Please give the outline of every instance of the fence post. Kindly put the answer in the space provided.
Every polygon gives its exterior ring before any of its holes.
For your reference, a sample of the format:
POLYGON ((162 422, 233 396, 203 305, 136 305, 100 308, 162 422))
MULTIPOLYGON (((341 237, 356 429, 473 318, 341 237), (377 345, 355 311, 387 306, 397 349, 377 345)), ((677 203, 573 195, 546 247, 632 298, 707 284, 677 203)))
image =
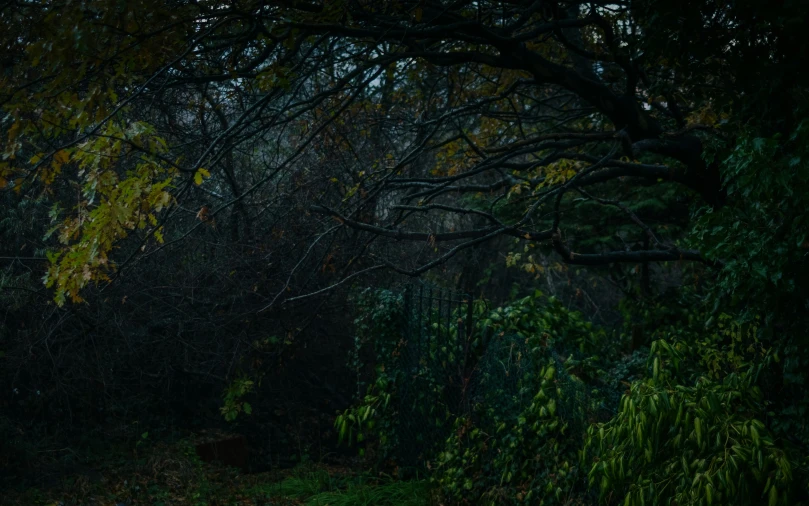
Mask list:
POLYGON ((407 350, 411 350, 407 354, 407 360, 410 361, 414 369, 417 368, 418 359, 416 358, 415 364, 413 364, 414 356, 418 357, 418 351, 415 353, 412 352, 414 345, 412 341, 412 327, 411 323, 412 317, 412 293, 411 295, 412 288, 410 284, 405 287, 404 298, 404 304, 403 317, 405 321, 403 322, 404 332, 404 337, 407 344, 405 345, 407 350))
POLYGON ((397 431, 400 442, 399 452, 400 468, 421 469, 444 439, 450 427, 435 428, 435 415, 445 409, 454 415, 460 415, 467 407, 466 391, 471 370, 475 366, 471 346, 471 340, 474 334, 473 301, 471 295, 420 283, 417 290, 412 284, 405 285, 403 293, 403 304, 401 337, 406 344, 407 356, 400 361, 401 382, 400 389, 397 431), (447 357, 446 353, 453 354, 454 358, 445 363, 440 360, 447 357), (425 362, 421 362, 422 353, 426 353, 425 362), (428 427, 425 423, 429 421, 433 424, 428 427), (453 326, 457 332, 452 334, 453 326))
POLYGON ((417 361, 420 368, 420 363, 422 348, 422 310, 423 296, 424 286, 420 284, 419 291, 418 318, 417 317, 418 340, 418 346, 417 361))
POLYGON ((467 308, 466 327, 467 333, 467 339, 471 339, 472 334, 474 325, 473 324, 473 301, 471 295, 466 295, 467 308))

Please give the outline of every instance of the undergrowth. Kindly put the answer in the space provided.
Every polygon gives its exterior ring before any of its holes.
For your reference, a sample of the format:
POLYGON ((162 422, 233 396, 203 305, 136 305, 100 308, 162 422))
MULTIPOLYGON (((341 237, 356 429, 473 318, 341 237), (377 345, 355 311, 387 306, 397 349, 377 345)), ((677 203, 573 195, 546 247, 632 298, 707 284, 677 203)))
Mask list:
POLYGON ((267 499, 292 499, 308 506, 369 506, 374 505, 389 506, 423 506, 432 505, 432 489, 427 481, 399 481, 385 475, 379 477, 366 474, 344 474, 332 472, 322 467, 302 467, 295 470, 287 477, 279 482, 263 482, 246 490, 248 496, 267 499))
POLYGON ((190 441, 185 439, 171 444, 157 442, 137 445, 124 461, 118 454, 111 454, 109 460, 95 462, 91 473, 83 467, 77 467, 51 484, 6 491, 0 499, 2 506, 81 506, 115 504, 163 506, 176 505, 200 506, 331 505, 371 505, 424 506, 431 505, 431 489, 426 481, 407 482, 395 480, 387 476, 375 476, 323 465, 309 464, 287 471, 250 474, 242 474, 237 469, 202 462, 197 456, 190 441))

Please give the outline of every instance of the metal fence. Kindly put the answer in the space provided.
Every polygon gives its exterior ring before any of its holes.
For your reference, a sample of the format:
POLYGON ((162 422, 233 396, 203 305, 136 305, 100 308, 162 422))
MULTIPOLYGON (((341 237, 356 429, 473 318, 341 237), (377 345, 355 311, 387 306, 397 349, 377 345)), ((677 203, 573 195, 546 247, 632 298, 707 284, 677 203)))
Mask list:
POLYGON ((400 363, 403 381, 399 382, 398 443, 397 458, 400 468, 421 469, 436 453, 451 431, 454 418, 466 409, 469 381, 475 362, 470 349, 475 329, 472 298, 466 294, 421 283, 416 283, 403 288, 402 334, 406 342, 404 355, 400 363))
POLYGON ((594 405, 584 384, 570 375, 565 368, 565 358, 558 355, 552 348, 530 349, 526 337, 513 334, 489 335, 491 330, 476 326, 474 300, 465 294, 424 284, 419 283, 405 286, 401 294, 401 355, 397 362, 397 400, 395 426, 394 457, 401 470, 419 472, 439 456, 459 417, 466 418, 477 424, 481 408, 494 409, 503 420, 516 420, 535 395, 535 381, 542 367, 552 362, 558 372, 554 381, 559 395, 558 411, 571 430, 583 431, 590 422, 603 416, 600 408, 594 405))

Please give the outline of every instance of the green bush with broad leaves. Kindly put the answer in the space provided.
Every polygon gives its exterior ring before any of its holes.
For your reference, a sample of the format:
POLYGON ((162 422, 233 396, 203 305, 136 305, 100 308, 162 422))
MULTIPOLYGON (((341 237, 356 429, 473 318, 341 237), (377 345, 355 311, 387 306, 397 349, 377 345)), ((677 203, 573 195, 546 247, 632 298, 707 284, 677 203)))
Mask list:
MULTIPOLYGON (((709 258, 722 262, 715 300, 717 304, 726 296, 733 305, 751 309, 769 308, 773 312, 765 316, 778 318, 802 316, 809 289, 804 282, 809 274, 806 258, 809 253, 809 214, 805 211, 809 205, 809 119, 805 119, 789 136, 758 137, 753 131, 743 131, 736 144, 719 162, 729 201, 719 209, 707 207, 699 211, 691 240, 709 258)), ((717 153, 709 156, 718 158, 723 156, 717 153)))
POLYGON ((590 355, 608 353, 614 351, 612 347, 606 345, 606 332, 585 320, 580 313, 568 310, 556 297, 546 297, 541 291, 537 290, 530 294, 505 305, 480 314, 476 323, 479 332, 490 336, 510 334, 515 334, 522 337, 531 337, 536 336, 553 340, 555 345, 563 347, 565 351, 575 351, 581 354, 590 355))
POLYGON ((582 504, 588 500, 589 494, 579 463, 584 431, 600 409, 599 382, 592 380, 601 366, 597 353, 605 357, 614 357, 618 344, 609 340, 606 332, 583 319, 580 314, 567 309, 556 299, 537 292, 489 312, 478 322, 481 330, 488 329, 492 336, 477 368, 470 415, 456 419, 455 428, 438 459, 433 477, 449 504, 582 504))
POLYGON ((244 397, 253 391, 254 382, 245 376, 242 376, 232 381, 227 387, 224 394, 223 405, 220 410, 225 420, 230 422, 235 420, 241 412, 249 416, 252 412, 252 407, 250 403, 243 400, 244 397))
POLYGON ((727 204, 718 209, 704 208, 698 213, 691 239, 709 258, 723 262, 708 299, 717 307, 731 308, 743 321, 750 322, 759 317, 761 339, 778 351, 783 360, 780 366, 779 395, 772 410, 777 414, 771 423, 784 433, 792 435, 805 452, 809 453, 809 426, 805 421, 809 416, 809 375, 809 339, 806 330, 809 320, 809 210, 809 120, 804 110, 796 112, 798 126, 788 133, 763 136, 752 127, 743 129, 731 151, 720 151, 710 156, 718 160, 728 195, 727 204))
POLYGON ((376 380, 369 388, 361 403, 346 410, 335 418, 335 425, 338 431, 338 442, 345 442, 349 444, 360 443, 366 439, 366 434, 376 435, 381 446, 385 448, 390 445, 389 437, 395 434, 393 430, 393 419, 384 416, 386 411, 389 407, 392 394, 389 388, 389 380, 380 370, 376 380))

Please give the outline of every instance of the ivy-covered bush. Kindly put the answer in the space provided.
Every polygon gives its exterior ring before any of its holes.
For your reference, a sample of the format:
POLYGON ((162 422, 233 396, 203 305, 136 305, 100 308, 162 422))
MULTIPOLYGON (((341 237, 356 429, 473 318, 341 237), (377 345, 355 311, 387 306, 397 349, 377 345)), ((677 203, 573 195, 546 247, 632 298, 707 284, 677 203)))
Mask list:
POLYGON ((409 350, 402 323, 403 299, 387 291, 365 292, 357 299, 363 311, 357 321, 357 349, 373 347, 376 374, 359 404, 338 416, 336 423, 340 437, 351 442, 371 442, 383 457, 394 457, 398 445, 420 445, 428 450, 422 457, 449 500, 476 504, 483 501, 493 504, 544 497, 550 493, 558 504, 583 491, 585 482, 577 470, 584 431, 597 403, 588 393, 588 385, 567 370, 595 379, 600 368, 596 352, 608 354, 616 347, 607 345, 606 333, 539 291, 505 306, 489 310, 481 300, 474 307, 476 327, 471 336, 457 336, 458 327, 441 328, 432 317, 424 331, 432 336, 417 369, 403 373, 400 360, 409 350), (452 411, 444 379, 465 362, 474 364, 464 394, 467 411, 452 411), (417 416, 422 434, 402 422, 417 416), (468 357, 462 357, 461 345, 469 337, 468 357), (423 442, 436 434, 446 434, 432 445, 423 442), (404 399, 402 389, 408 385, 413 394, 404 399))
POLYGON ((465 504, 506 504, 525 501, 541 504, 566 504, 570 499, 578 479, 577 451, 581 445, 576 436, 584 418, 586 405, 571 406, 565 411, 561 406, 577 396, 571 394, 577 387, 575 379, 568 378, 564 389, 559 377, 567 374, 555 359, 549 357, 537 338, 529 338, 526 344, 529 352, 513 359, 526 364, 513 364, 501 374, 493 374, 480 383, 484 389, 471 416, 457 418, 453 435, 447 440, 444 451, 439 457, 434 478, 447 498, 453 502, 465 504), (505 375, 516 375, 517 391, 510 391, 505 375))
POLYGON ((557 299, 545 297, 538 291, 506 306, 494 309, 478 323, 493 334, 487 350, 477 367, 470 413, 456 420, 455 428, 438 460, 434 479, 440 486, 448 502, 459 504, 575 504, 586 500, 588 493, 579 465, 579 455, 583 446, 583 432, 598 412, 600 401, 595 380, 589 384, 578 377, 595 378, 600 367, 595 351, 611 354, 615 347, 608 345, 605 332, 584 321, 578 313, 568 311, 557 299))

